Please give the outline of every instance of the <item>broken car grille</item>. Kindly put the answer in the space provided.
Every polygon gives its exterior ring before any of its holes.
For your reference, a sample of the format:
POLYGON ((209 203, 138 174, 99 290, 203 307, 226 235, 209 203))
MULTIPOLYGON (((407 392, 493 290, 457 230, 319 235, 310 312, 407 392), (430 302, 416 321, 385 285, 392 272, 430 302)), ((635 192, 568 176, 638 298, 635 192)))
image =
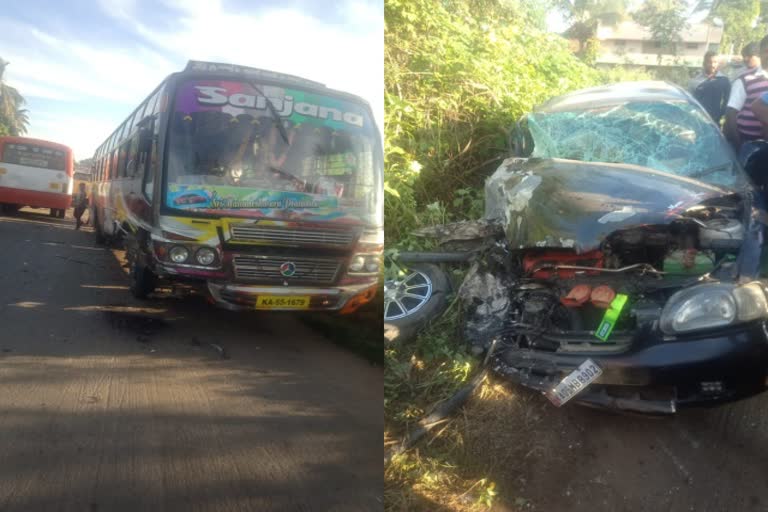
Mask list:
POLYGON ((238 281, 287 281, 293 284, 301 283, 332 284, 335 280, 341 266, 341 260, 328 258, 299 258, 264 256, 248 255, 236 255, 233 259, 233 265, 235 277, 238 281))
POLYGON ((349 247, 354 243, 357 234, 354 230, 326 229, 292 229, 269 227, 264 227, 256 225, 231 225, 230 230, 232 242, 266 242, 283 245, 289 245, 304 246, 311 245, 341 247, 349 247))

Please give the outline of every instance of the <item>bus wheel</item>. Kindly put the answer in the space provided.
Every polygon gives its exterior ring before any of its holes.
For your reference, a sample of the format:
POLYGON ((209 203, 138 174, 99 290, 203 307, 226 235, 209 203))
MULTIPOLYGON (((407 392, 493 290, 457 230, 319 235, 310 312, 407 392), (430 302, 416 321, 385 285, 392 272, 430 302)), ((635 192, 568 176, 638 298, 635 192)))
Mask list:
POLYGON ((66 209, 59 209, 57 213, 57 217, 61 219, 65 218, 66 209))
POLYGON ((54 208, 51 208, 50 211, 49 215, 52 217, 56 218, 58 215, 58 210, 54 208))
POLYGON ((138 263, 139 262, 135 262, 131 265, 130 276, 130 290, 133 296, 139 299, 144 299, 156 289, 156 278, 152 271, 145 266, 138 263))
POLYGON ((105 245, 106 239, 103 232, 101 228, 101 224, 97 214, 95 210, 93 212, 93 225, 95 233, 95 238, 96 244, 101 245, 105 245))

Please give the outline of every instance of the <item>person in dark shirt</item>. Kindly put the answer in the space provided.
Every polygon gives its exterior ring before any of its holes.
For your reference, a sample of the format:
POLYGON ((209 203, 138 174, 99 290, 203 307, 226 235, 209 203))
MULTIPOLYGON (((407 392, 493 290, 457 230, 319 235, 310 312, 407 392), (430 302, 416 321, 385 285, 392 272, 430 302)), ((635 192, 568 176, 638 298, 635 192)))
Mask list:
POLYGON ((87 208, 89 203, 86 191, 85 183, 80 183, 78 192, 73 197, 74 216, 76 220, 76 229, 79 230, 82 224, 82 216, 87 208))
POLYGON ((704 55, 702 72, 692 80, 689 86, 690 90, 693 95, 701 104, 709 114, 712 119, 719 125, 724 114, 730 93, 731 87, 729 79, 722 73, 718 71, 718 62, 715 52, 709 51, 704 55))

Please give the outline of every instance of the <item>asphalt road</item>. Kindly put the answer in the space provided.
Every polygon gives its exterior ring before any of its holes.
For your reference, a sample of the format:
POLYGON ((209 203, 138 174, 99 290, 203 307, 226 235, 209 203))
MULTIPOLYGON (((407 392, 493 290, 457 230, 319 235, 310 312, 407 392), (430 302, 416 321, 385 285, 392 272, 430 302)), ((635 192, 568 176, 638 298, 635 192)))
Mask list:
POLYGON ((95 246, 92 232, 75 230, 72 219, 54 220, 40 212, 22 210, 17 215, 0 217, 0 241, 4 250, 0 272, 0 510, 149 511, 153 510, 208 511, 358 511, 382 509, 382 372, 361 358, 341 349, 289 315, 236 314, 214 308, 200 301, 163 298, 142 302, 132 299, 116 253, 95 246))

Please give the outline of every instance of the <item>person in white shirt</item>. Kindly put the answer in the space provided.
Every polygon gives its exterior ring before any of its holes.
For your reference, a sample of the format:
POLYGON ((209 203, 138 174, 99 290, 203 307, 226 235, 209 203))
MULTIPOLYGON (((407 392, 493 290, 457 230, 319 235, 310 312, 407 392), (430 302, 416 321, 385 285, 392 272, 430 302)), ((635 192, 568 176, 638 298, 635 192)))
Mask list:
POLYGON ((761 67, 761 56, 768 60, 768 35, 758 44, 750 43, 743 49, 742 54, 747 69, 732 83, 725 116, 724 134, 737 152, 743 142, 759 138, 762 133, 762 128, 751 109, 752 104, 760 95, 768 90, 768 77, 761 67))

